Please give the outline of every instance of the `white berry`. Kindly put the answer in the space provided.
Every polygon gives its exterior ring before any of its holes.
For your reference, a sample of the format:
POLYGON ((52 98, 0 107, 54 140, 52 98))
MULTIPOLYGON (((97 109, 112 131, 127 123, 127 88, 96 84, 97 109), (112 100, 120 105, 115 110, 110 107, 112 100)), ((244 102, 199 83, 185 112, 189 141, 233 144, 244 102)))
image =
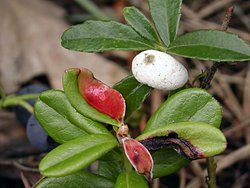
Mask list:
POLYGON ((171 56, 163 52, 158 51, 154 50, 147 50, 140 53, 133 59, 132 64, 132 72, 136 80, 151 87, 162 90, 174 90, 179 88, 183 86, 187 82, 188 78, 188 73, 185 67, 179 62, 171 56))

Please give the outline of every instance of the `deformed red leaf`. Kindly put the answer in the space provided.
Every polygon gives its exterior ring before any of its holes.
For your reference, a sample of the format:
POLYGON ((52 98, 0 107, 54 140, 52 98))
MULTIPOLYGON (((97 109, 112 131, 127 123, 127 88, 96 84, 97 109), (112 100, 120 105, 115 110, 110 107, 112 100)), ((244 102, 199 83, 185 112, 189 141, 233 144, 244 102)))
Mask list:
POLYGON ((125 101, 122 95, 116 90, 106 85, 102 82, 94 78, 92 72, 87 69, 83 68, 82 68, 79 73, 78 78, 78 86, 81 94, 88 103, 90 105, 99 111, 123 123, 123 119, 125 114, 125 101))
POLYGON ((152 180, 153 161, 151 155, 147 149, 139 142, 138 141, 128 137, 122 140, 124 150, 127 157, 132 165, 138 173, 144 175, 148 181, 152 180))

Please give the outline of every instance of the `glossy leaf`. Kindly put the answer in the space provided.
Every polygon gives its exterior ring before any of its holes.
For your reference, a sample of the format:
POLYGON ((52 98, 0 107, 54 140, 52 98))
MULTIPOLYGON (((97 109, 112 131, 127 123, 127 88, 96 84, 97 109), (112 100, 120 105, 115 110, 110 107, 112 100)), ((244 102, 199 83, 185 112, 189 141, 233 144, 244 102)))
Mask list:
POLYGON ((152 44, 148 41, 143 38, 129 26, 113 21, 87 21, 82 24, 77 25, 72 27, 65 31, 62 37, 62 46, 68 49, 79 51, 92 52, 100 52, 110 50, 138 50, 138 51, 152 48, 152 44))
POLYGON ((222 61, 243 61, 250 60, 250 46, 237 36, 231 33, 226 32, 217 30, 200 30, 191 32, 178 37, 173 43, 169 46, 168 51, 169 52, 186 57, 197 59, 205 60, 222 61))
POLYGON ((70 141, 66 143, 59 146, 47 154, 42 160, 39 166, 40 172, 45 176, 49 176, 53 177, 64 176, 78 171, 86 167, 99 158, 111 150, 118 145, 117 141, 113 136, 102 134, 93 134, 91 135, 86 135, 70 141))
POLYGON ((119 161, 99 161, 98 166, 98 174, 110 180, 110 181, 115 182, 120 173, 123 171, 123 166, 121 162, 119 161))
POLYGON ((218 129, 217 128, 205 123, 201 122, 181 122, 179 123, 174 123, 166 125, 150 131, 137 137, 137 140, 141 140, 140 141, 151 138, 164 137, 170 137, 170 134, 176 134, 178 139, 182 139, 186 142, 181 141, 178 145, 184 148, 190 149, 190 155, 194 152, 198 152, 198 155, 203 158, 213 156, 218 154, 224 151, 226 147, 226 140, 222 132, 218 129))
MULTIPOLYGON (((84 135, 88 134, 85 130, 78 128, 80 127, 75 126, 74 122, 75 120, 72 121, 72 119, 78 115, 76 113, 73 118, 71 114, 69 114, 65 117, 66 110, 70 111, 74 110, 63 93, 62 91, 47 91, 43 93, 40 96, 39 100, 36 102, 35 107, 35 111, 34 111, 37 119, 41 125, 48 134, 51 137, 58 143, 64 143, 68 141, 84 135), (46 98, 48 95, 53 97, 48 101, 46 98), (71 116, 71 120, 70 122, 66 117, 68 117, 67 116, 71 116)), ((83 118, 81 120, 87 125, 88 121, 83 118)))
POLYGON ((98 173, 99 175, 104 177, 112 181, 112 182, 116 182, 116 180, 119 175, 122 171, 124 171, 123 159, 121 154, 114 150, 111 151, 99 159, 98 164, 98 173))
POLYGON ((146 98, 150 95, 152 88, 148 86, 138 82, 134 77, 133 75, 129 75, 116 84, 113 88, 119 91, 123 96, 126 102, 126 114, 125 119, 129 117, 134 111, 138 109, 146 98))
POLYGON ((78 78, 77 80, 79 70, 77 69, 69 69, 64 73, 63 80, 63 84, 65 93, 68 99, 72 105, 78 112, 87 117, 96 121, 112 125, 119 126, 119 122, 115 120, 109 116, 102 113, 98 111, 87 103, 82 96, 79 91, 78 86, 78 78))
POLYGON ((36 187, 37 188, 94 188, 113 188, 114 186, 113 182, 101 176, 96 175, 91 173, 85 172, 78 172, 71 175, 66 176, 62 177, 54 177, 46 178, 39 183, 36 187))
MULTIPOLYGON (((60 130, 65 131, 66 129, 68 133, 72 132, 76 135, 80 135, 73 130, 75 130, 81 133, 83 129, 83 131, 88 134, 110 134, 108 130, 101 124, 83 116, 79 113, 73 108, 65 95, 63 91, 55 90, 48 90, 50 91, 43 92, 40 96, 40 103, 38 102, 35 107, 36 115, 39 121, 52 138, 56 140, 61 140, 57 136, 61 138, 65 136, 60 134, 60 130), (77 127, 81 129, 82 130, 78 130, 77 127), (41 107, 43 109, 37 109, 41 107), (73 126, 77 126, 74 129, 73 126), (65 129, 62 127, 66 126, 65 129), (57 119, 55 114, 57 114, 57 119), (71 128, 72 130, 68 130, 71 128)), ((65 141, 63 141, 58 143, 62 143, 65 141)), ((72 138, 76 138, 75 136, 72 138)))
POLYGON ((207 123, 218 128, 219 128, 221 121, 222 113, 220 104, 206 91, 201 89, 193 88, 185 89, 173 95, 164 102, 151 117, 148 122, 144 131, 143 132, 145 133, 149 131, 168 124, 178 122, 192 121, 203 122, 207 123))
POLYGON ((93 73, 89 70, 85 68, 81 68, 80 70, 79 68, 78 81, 78 86, 80 93, 86 102, 100 112, 107 115, 120 122, 123 123, 125 114, 126 107, 125 106, 125 101, 121 93, 105 84, 99 80, 95 78, 94 77, 93 73))
POLYGON ((153 160, 151 155, 147 148, 141 143, 138 141, 134 139, 130 138, 124 138, 123 140, 122 138, 122 143, 124 151, 125 154, 130 163, 134 168, 138 174, 144 175, 145 178, 149 181, 151 181, 153 176, 152 174, 153 166, 153 160))
POLYGON ((158 41, 158 37, 157 34, 149 21, 144 15, 143 13, 136 8, 134 7, 125 7, 123 11, 123 16, 124 14, 125 19, 130 26, 143 37, 153 42, 157 42, 158 41))
POLYGON ((175 38, 178 30, 180 17, 181 15, 181 8, 182 0, 148 0, 149 4, 150 12, 156 28, 162 40, 165 44, 167 47, 175 38))
POLYGON ((184 166, 188 164, 189 160, 183 156, 179 155, 174 149, 170 148, 166 148, 154 152, 152 153, 152 157, 154 162, 153 175, 154 178, 158 178, 161 177, 166 176, 175 172, 182 168, 184 166))
POLYGON ((129 172, 124 172, 119 175, 115 184, 114 188, 144 188, 148 188, 148 186, 147 182, 144 177, 136 173, 136 172, 132 170, 129 172))

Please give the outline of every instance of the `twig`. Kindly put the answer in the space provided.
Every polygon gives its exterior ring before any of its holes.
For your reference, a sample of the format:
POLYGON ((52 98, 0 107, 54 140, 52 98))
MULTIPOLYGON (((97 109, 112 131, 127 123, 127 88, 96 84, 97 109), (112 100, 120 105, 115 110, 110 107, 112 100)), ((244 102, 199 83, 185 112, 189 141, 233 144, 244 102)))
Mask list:
POLYGON ((207 177, 206 182, 209 188, 216 188, 216 171, 215 173, 217 165, 215 159, 212 157, 210 157, 206 159, 207 167, 208 176, 207 177))
POLYGON ((250 157, 250 144, 247 145, 242 147, 229 154, 223 158, 218 161, 217 167, 216 171, 217 173, 228 167, 237 162, 245 159, 250 157))
POLYGON ((180 184, 179 188, 185 188, 186 186, 186 173, 185 168, 182 168, 180 171, 180 184))
POLYGON ((249 118, 245 120, 241 122, 241 123, 234 126, 235 125, 231 125, 230 128, 224 131, 224 135, 227 137, 231 136, 232 135, 237 132, 239 132, 243 129, 250 125, 250 118, 249 118))
POLYGON ((250 19, 249 17, 245 15, 243 11, 239 5, 236 5, 235 7, 235 11, 234 11, 235 13, 243 24, 244 24, 246 28, 250 31, 250 19))
POLYGON ((1 105, 0 107, 6 107, 4 108, 17 105, 21 105, 23 107, 31 113, 33 113, 33 109, 32 105, 31 105, 27 102, 25 101, 31 99, 35 99, 39 97, 40 94, 26 94, 24 95, 17 96, 15 95, 10 95, 6 97, 3 100, 0 104, 1 105))
POLYGON ((90 13, 98 19, 101 20, 108 20, 111 19, 107 17, 93 2, 89 0, 75 0, 76 2, 90 13))
POLYGON ((201 82, 200 87, 200 88, 207 89, 210 87, 210 84, 218 68, 224 64, 224 63, 219 62, 215 62, 210 69, 207 69, 204 73, 205 76, 201 82))
MULTIPOLYGON (((209 188, 216 188, 216 162, 213 157, 209 157, 206 161, 208 177, 207 176, 207 181, 206 181, 209 188)), ((208 68, 205 72, 205 76, 201 83, 201 88, 206 89, 209 87, 212 80, 218 68, 224 64, 217 62, 215 62, 209 70, 208 68)), ((233 8, 232 6, 228 8, 225 14, 222 24, 222 30, 225 31, 226 31, 230 22, 233 12, 233 8)))
POLYGON ((151 188, 159 188, 160 186, 160 179, 158 178, 154 179, 153 179, 152 185, 151 188))
POLYGON ((200 180, 200 183, 201 181, 203 187, 207 186, 206 185, 205 180, 204 182, 203 170, 197 161, 192 161, 191 166, 190 166, 193 172, 200 180))
MULTIPOLYGON (((243 116, 244 120, 250 118, 250 94, 249 96, 250 90, 249 86, 250 82, 250 65, 248 65, 248 69, 247 74, 245 79, 245 83, 243 97, 243 114, 244 114, 243 116)), ((249 144, 250 144, 250 139, 249 137, 250 133, 250 129, 248 126, 245 130, 245 135, 246 143, 249 144)))
MULTIPOLYGON (((224 63, 219 62, 215 62, 209 70, 208 68, 205 72, 205 76, 201 82, 200 87, 204 89, 208 89, 213 78, 218 68, 224 64, 224 63)), ((225 14, 222 24, 221 30, 226 31, 228 28, 229 23, 231 19, 233 12, 233 6, 232 6, 228 8, 225 14)))
POLYGON ((212 14, 217 11, 218 11, 223 8, 227 6, 234 1, 236 0, 226 0, 222 1, 214 0, 213 2, 206 6, 197 13, 199 15, 200 19, 204 18, 212 14))
MULTIPOLYGON (((244 146, 237 150, 236 150, 228 155, 219 160, 218 159, 216 173, 218 173, 224 169, 232 165, 237 162, 245 159, 250 157, 250 144, 244 146)), ((199 187, 201 184, 200 179, 197 177, 196 177, 188 184, 186 188, 190 188, 199 187)), ((206 173, 205 169, 203 172, 203 175, 207 174, 206 173)))
POLYGON ((9 165, 13 166, 22 171, 34 172, 38 172, 40 171, 36 168, 29 167, 25 166, 17 161, 18 160, 1 160, 0 163, 0 165, 9 165))
POLYGON ((22 171, 20 175, 20 176, 25 188, 31 188, 31 187, 28 180, 23 173, 22 171))
POLYGON ((227 30, 232 16, 234 9, 234 7, 232 6, 228 8, 224 17, 222 24, 221 30, 226 31, 227 30))

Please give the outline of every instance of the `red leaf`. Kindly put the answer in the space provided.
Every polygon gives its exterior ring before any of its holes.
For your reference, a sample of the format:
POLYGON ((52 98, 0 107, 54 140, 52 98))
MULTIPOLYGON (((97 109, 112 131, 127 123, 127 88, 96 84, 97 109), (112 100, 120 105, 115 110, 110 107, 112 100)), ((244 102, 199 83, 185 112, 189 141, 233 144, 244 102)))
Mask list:
POLYGON ((92 72, 87 69, 83 68, 80 72, 78 76, 78 86, 81 94, 88 103, 90 105, 99 111, 121 122, 123 122, 126 107, 125 106, 125 101, 122 95, 116 90, 106 85, 100 81, 94 78, 92 72))

